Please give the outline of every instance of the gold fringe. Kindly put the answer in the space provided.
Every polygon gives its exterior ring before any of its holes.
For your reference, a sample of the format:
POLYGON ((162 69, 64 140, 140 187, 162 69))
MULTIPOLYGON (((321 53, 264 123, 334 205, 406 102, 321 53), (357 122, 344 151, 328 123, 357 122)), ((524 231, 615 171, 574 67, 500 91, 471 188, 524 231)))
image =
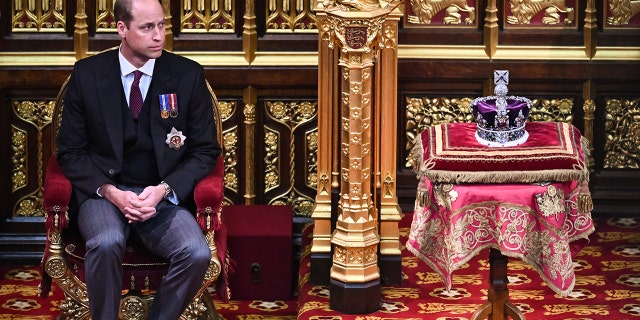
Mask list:
POLYGON ((550 181, 556 181, 560 182, 573 180, 584 181, 588 181, 589 172, 586 170, 555 169, 557 170, 521 171, 457 171, 435 170, 422 170, 422 174, 430 180, 434 182, 439 182, 459 184, 464 183, 532 183, 550 181))

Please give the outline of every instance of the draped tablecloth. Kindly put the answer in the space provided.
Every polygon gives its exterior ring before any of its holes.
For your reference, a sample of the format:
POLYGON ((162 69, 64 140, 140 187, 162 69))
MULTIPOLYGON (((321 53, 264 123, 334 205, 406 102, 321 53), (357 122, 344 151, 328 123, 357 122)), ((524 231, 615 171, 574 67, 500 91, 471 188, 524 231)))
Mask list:
POLYGON ((425 262, 442 278, 448 290, 452 287, 452 273, 484 248, 496 248, 506 256, 519 258, 532 266, 555 292, 567 296, 573 289, 575 281, 572 259, 588 241, 588 235, 595 231, 590 212, 580 203, 586 190, 588 175, 584 175, 584 140, 572 125, 549 123, 537 124, 527 123, 530 139, 521 146, 500 148, 482 146, 475 141, 474 132, 475 124, 450 124, 425 130, 416 141, 426 150, 439 144, 445 148, 433 148, 437 153, 421 153, 422 166, 427 163, 441 172, 429 177, 429 169, 418 170, 419 184, 411 229, 407 245, 408 250, 425 262), (453 150, 474 151, 467 164, 459 152, 443 153, 446 148, 453 150), (459 171, 447 169, 452 163, 466 170, 459 171), (495 180, 490 171, 494 172, 503 182, 484 182, 495 180), (558 161, 551 161, 542 154, 557 156, 558 161), (463 183, 451 177, 463 178, 474 183, 463 183), (524 177, 522 182, 517 181, 519 175, 524 177), (491 161, 501 167, 493 168, 491 161))

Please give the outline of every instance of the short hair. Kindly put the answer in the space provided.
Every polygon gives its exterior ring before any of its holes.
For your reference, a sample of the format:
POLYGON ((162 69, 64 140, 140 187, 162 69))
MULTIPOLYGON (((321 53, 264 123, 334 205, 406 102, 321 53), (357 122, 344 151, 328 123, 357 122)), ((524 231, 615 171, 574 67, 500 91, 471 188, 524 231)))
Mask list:
MULTIPOLYGON (((115 0, 114 7, 114 18, 116 23, 122 20, 129 29, 130 23, 133 19, 132 13, 131 13, 134 0, 115 0)), ((160 0, 157 1, 160 3, 160 0)))
POLYGON ((132 11, 132 0, 115 0, 114 7, 114 16, 116 23, 119 21, 123 21, 128 29, 130 23, 133 19, 131 11, 132 11))

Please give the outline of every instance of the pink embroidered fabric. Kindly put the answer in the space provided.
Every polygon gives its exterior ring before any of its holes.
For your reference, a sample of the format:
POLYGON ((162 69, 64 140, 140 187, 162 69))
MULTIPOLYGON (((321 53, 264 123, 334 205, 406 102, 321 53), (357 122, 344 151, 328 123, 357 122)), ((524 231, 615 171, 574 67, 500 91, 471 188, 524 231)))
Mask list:
MULTIPOLYGON (((479 183, 459 184, 440 181, 434 183, 425 175, 421 175, 409 238, 406 245, 409 251, 429 265, 442 279, 447 289, 452 289, 452 273, 485 248, 495 248, 507 256, 521 259, 533 267, 552 290, 563 296, 569 295, 575 284, 575 276, 573 268, 573 258, 588 243, 588 236, 595 230, 590 212, 580 212, 578 204, 581 189, 586 182, 577 180, 528 183, 479 183)), ((462 136, 463 139, 475 139, 472 135, 462 136)), ((578 144, 580 139, 571 140, 578 144)), ((580 161, 585 161, 582 154, 580 161)), ((507 165, 503 170, 510 170, 507 165)))

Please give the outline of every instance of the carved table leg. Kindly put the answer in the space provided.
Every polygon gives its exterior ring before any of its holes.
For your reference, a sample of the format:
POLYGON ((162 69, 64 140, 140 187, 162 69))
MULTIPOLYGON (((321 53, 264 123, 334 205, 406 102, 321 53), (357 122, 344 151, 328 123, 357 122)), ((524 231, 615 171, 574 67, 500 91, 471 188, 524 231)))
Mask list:
POLYGON ((483 320, 489 318, 489 320, 504 320, 508 317, 518 320, 525 320, 524 316, 517 307, 508 301, 508 290, 507 286, 508 282, 507 273, 507 269, 508 257, 504 256, 498 249, 491 248, 489 261, 490 265, 490 287, 488 293, 488 302, 482 305, 472 316, 470 320, 483 320))

